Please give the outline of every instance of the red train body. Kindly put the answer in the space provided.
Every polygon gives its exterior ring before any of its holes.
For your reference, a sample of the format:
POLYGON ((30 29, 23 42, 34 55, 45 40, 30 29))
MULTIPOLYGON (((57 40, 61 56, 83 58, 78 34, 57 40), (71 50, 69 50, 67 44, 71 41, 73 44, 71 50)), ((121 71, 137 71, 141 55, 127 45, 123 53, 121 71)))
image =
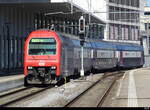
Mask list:
POLYGON ((32 81, 34 77, 39 77, 36 79, 41 79, 42 82, 45 82, 45 78, 51 78, 50 74, 48 71, 50 70, 46 70, 48 66, 48 69, 51 68, 51 70, 55 70, 55 77, 59 77, 61 73, 60 71, 61 61, 60 63, 61 55, 61 41, 59 37, 57 36, 56 32, 55 32, 48 30, 38 30, 31 33, 26 40, 24 48, 24 53, 25 51, 24 58, 24 66, 25 84, 29 83, 27 82, 28 78, 30 81, 32 78, 32 81), (32 72, 36 72, 35 76, 33 76, 32 72), (47 72, 47 75, 43 74, 41 74, 45 72, 47 72))
MULTIPOLYGON (((70 76, 79 75, 79 71, 81 70, 81 50, 80 39, 76 36, 59 32, 52 31, 50 30, 44 29, 42 30, 37 30, 32 32, 28 37, 25 43, 24 53, 25 51, 24 60, 24 75, 25 73, 24 84, 26 85, 29 83, 36 83, 34 84, 40 83, 45 84, 50 83, 59 84, 58 82, 61 82, 61 79, 65 78, 69 78, 70 76)), ((116 68, 129 68, 142 67, 143 63, 144 63, 143 58, 143 50, 142 46, 134 44, 120 43, 114 43, 102 41, 94 41, 96 40, 91 41, 87 39, 87 40, 84 45, 84 68, 85 74, 89 72, 95 72, 95 69, 100 70, 116 68)))

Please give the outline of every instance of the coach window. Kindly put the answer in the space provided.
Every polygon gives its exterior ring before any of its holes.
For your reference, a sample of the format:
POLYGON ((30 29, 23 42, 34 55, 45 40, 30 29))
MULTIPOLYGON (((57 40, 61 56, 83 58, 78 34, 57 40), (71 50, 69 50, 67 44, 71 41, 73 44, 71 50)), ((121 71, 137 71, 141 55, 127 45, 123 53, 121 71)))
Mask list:
POLYGON ((53 38, 32 38, 29 43, 29 55, 55 55, 56 53, 56 40, 53 38))

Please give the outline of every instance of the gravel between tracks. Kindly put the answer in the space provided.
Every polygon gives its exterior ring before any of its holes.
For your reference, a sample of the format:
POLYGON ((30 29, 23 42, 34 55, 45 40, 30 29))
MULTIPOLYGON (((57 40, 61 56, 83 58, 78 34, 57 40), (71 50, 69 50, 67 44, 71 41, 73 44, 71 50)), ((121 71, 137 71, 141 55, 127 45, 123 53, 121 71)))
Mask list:
POLYGON ((86 80, 74 80, 60 87, 50 89, 43 92, 34 96, 27 98, 24 100, 20 102, 9 106, 10 107, 62 107, 68 102, 77 96, 92 84, 97 81, 100 77, 102 77, 103 74, 97 74, 95 75, 87 76, 86 80))

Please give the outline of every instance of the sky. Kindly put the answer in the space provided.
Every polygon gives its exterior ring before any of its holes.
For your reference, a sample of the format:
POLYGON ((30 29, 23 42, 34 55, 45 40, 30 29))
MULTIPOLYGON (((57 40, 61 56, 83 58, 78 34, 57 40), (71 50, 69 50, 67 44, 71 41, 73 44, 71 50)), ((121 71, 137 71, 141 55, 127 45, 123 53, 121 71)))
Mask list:
POLYGON ((148 6, 150 6, 150 0, 146 0, 148 1, 148 6))

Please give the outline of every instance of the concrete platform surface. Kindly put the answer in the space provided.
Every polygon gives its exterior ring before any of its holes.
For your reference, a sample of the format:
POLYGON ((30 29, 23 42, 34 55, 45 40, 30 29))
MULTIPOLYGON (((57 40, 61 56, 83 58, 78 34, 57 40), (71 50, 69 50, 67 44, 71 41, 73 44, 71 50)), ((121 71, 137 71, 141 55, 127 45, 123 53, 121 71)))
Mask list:
POLYGON ((2 83, 15 80, 21 79, 25 78, 24 77, 23 73, 22 75, 18 75, 6 76, 0 77, 0 83, 2 83))
POLYGON ((24 80, 23 82, 24 76, 23 74, 19 75, 15 75, 9 76, 4 76, 0 77, 0 92, 6 91, 20 86, 23 86, 24 80))
POLYGON ((109 97, 107 101, 109 101, 103 106, 112 107, 150 107, 150 68, 142 68, 138 69, 135 69, 127 71, 124 76, 120 79, 112 91, 110 96, 109 97))

